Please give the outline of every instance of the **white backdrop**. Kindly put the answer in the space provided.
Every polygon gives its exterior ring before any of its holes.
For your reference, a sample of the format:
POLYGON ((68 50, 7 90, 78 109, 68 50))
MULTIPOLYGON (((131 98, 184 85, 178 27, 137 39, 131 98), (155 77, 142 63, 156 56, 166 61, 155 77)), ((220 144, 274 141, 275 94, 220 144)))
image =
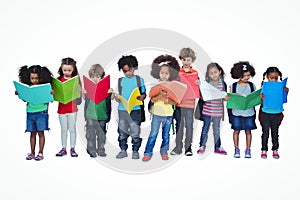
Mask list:
MULTIPOLYGON (((299 10, 300 6, 297 1, 209 1, 161 1, 157 0, 147 1, 95 1, 50 1, 46 2, 30 0, 26 1, 0 1, 0 33, 1 77, 0 81, 1 101, 1 138, 0 142, 1 154, 0 177, 0 199, 79 199, 88 198, 157 199, 163 196, 168 198, 207 199, 296 199, 299 182, 299 159, 298 150, 300 138, 296 124, 299 109, 296 103, 296 85, 300 40, 299 10), (280 130, 280 160, 274 160, 270 155, 267 160, 260 159, 260 141, 261 131, 258 123, 258 129, 253 132, 252 159, 233 159, 233 150, 232 131, 225 120, 222 127, 222 145, 228 152, 227 156, 210 154, 204 159, 200 159, 195 155, 191 157, 183 157, 167 168, 151 174, 135 175, 117 172, 100 164, 88 156, 79 138, 76 147, 79 154, 78 158, 65 157, 61 159, 54 156, 60 148, 60 128, 56 113, 57 103, 51 104, 49 109, 51 131, 46 133, 45 158, 42 162, 26 161, 25 157, 29 150, 29 134, 24 133, 26 119, 25 104, 15 96, 12 81, 18 79, 17 72, 19 66, 36 64, 47 66, 56 75, 61 59, 65 57, 73 57, 78 63, 79 68, 91 52, 104 41, 123 32, 141 28, 162 28, 178 32, 197 42, 208 54, 213 62, 218 62, 227 72, 226 82, 229 84, 233 82, 230 77, 230 69, 235 62, 246 60, 250 61, 256 69, 257 74, 252 81, 259 87, 265 69, 272 65, 280 67, 284 77, 289 77, 288 84, 290 91, 284 113, 285 117, 280 130)), ((245 138, 242 132, 240 139, 241 149, 245 148, 245 138)), ((195 152, 200 139, 196 136, 193 147, 195 152)))

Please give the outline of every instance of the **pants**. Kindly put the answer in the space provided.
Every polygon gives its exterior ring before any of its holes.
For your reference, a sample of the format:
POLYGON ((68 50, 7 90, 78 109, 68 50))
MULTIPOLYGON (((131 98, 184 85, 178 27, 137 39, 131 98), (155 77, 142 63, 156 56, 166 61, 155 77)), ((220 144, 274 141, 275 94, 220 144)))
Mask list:
POLYGON ((101 152, 105 152, 105 150, 104 146, 106 142, 106 131, 107 133, 106 126, 106 121, 104 120, 87 119, 86 124, 86 131, 87 147, 87 151, 90 153, 101 152))
POLYGON ((272 150, 276 150, 279 148, 278 137, 279 139, 279 134, 278 132, 281 121, 281 113, 275 114, 270 114, 262 112, 261 115, 262 133, 262 137, 261 135, 262 141, 262 146, 261 150, 269 151, 268 150, 268 145, 269 131, 271 128, 272 146, 272 150))
POLYGON ((213 133, 214 139, 214 146, 215 150, 219 148, 220 148, 221 144, 220 135, 220 124, 221 118, 219 117, 217 117, 203 116, 203 125, 201 134, 200 139, 200 147, 202 146, 206 146, 206 143, 208 138, 208 134, 211 122, 212 122, 213 133))
POLYGON ((77 112, 73 112, 75 113, 59 114, 59 119, 61 127, 61 139, 62 147, 65 148, 66 148, 67 144, 67 139, 68 129, 70 133, 70 146, 71 148, 75 148, 76 140, 76 126, 77 112))

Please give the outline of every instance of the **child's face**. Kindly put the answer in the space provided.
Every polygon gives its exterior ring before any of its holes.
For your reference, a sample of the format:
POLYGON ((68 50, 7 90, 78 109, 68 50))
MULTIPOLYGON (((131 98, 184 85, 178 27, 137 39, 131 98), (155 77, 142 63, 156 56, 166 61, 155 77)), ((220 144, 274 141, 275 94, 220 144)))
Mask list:
POLYGON ((184 69, 187 73, 186 69, 188 69, 189 72, 190 68, 190 67, 193 62, 193 59, 190 57, 186 57, 181 59, 183 66, 184 69))
POLYGON ((90 78, 94 83, 98 83, 101 79, 101 76, 97 74, 93 74, 95 75, 90 76, 90 78))
POLYGON ((267 77, 268 81, 273 82, 277 82, 278 80, 279 74, 276 72, 270 72, 272 73, 268 73, 266 77, 267 77))
POLYGON ((243 82, 247 83, 251 76, 249 70, 248 72, 244 72, 243 75, 243 76, 240 80, 243 82))
POLYGON ((30 73, 30 80, 33 85, 37 85, 39 83, 39 79, 38 74, 34 73, 30 73))
POLYGON ((125 76, 129 78, 133 76, 134 74, 134 67, 129 67, 128 65, 124 65, 122 68, 122 70, 125 76))
POLYGON ((208 76, 209 76, 211 80, 216 81, 219 79, 221 72, 222 71, 220 71, 215 67, 213 67, 209 69, 208 76))
POLYGON ((160 69, 159 76, 161 81, 168 81, 170 77, 170 72, 169 67, 165 66, 162 66, 160 69))
POLYGON ((73 70, 74 72, 74 67, 71 65, 67 65, 63 64, 62 66, 62 70, 65 78, 71 78, 72 76, 73 70))

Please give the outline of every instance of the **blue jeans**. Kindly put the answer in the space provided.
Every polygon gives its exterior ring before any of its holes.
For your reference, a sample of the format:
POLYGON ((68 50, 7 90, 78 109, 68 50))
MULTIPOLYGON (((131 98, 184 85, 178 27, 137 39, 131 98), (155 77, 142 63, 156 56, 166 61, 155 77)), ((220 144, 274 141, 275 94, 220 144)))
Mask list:
POLYGON ((86 131, 87 147, 87 151, 90 153, 94 153, 99 152, 97 153, 104 152, 105 152, 105 150, 104 146, 106 142, 106 121, 104 120, 87 119, 86 122, 86 131))
POLYGON ((132 139, 132 150, 134 151, 138 151, 141 145, 142 140, 140 137, 141 114, 141 110, 133 110, 129 115, 127 111, 118 110, 119 119, 118 128, 119 138, 118 136, 119 146, 122 150, 126 150, 128 149, 127 140, 130 135, 132 139))
POLYGON ((210 127, 211 121, 213 124, 212 129, 213 127, 214 144, 215 144, 214 146, 215 150, 219 148, 220 148, 221 144, 220 135, 220 124, 221 118, 219 117, 217 117, 203 116, 203 125, 200 140, 200 147, 202 146, 206 146, 206 144, 208 137, 208 132, 210 127))
POLYGON ((162 143, 160 149, 160 154, 163 155, 168 155, 169 145, 170 134, 170 130, 172 122, 172 116, 166 116, 168 117, 153 115, 151 123, 151 129, 150 134, 148 137, 148 139, 145 150, 144 155, 152 157, 154 145, 155 145, 156 139, 160 128, 160 124, 162 124, 162 143))
POLYGON ((184 129, 185 127, 186 133, 185 140, 184 145, 185 143, 185 151, 191 151, 191 147, 193 138, 193 132, 194 112, 194 108, 183 108, 177 107, 175 113, 176 111, 177 115, 175 115, 176 121, 178 121, 179 118, 181 122, 176 122, 176 140, 175 138, 176 144, 175 150, 177 153, 181 153, 183 147, 183 143, 184 129), (180 119, 179 117, 180 114, 180 119))

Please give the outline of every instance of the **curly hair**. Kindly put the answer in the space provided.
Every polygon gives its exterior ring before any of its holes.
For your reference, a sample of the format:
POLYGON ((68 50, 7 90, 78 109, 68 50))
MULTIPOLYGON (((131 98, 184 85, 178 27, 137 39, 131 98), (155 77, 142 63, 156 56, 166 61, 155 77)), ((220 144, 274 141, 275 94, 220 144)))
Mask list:
POLYGON ((221 72, 220 75, 221 80, 224 80, 225 74, 225 73, 222 67, 217 63, 211 62, 213 63, 208 64, 206 72, 205 80, 208 82, 209 82, 211 78, 209 76, 209 70, 212 68, 216 68, 221 72))
POLYGON ((30 74, 38 74, 39 84, 52 83, 52 76, 53 76, 50 70, 46 67, 42 67, 39 65, 34 65, 29 67, 28 66, 24 66, 20 67, 18 77, 19 77, 19 81, 25 84, 30 85, 32 84, 30 78, 30 74))
POLYGON ((133 67, 136 71, 138 68, 138 62, 136 57, 132 55, 128 55, 130 56, 123 56, 119 59, 118 63, 118 67, 119 71, 126 65, 130 66, 128 67, 133 67))
POLYGON ((88 72, 90 78, 91 77, 97 75, 101 77, 101 80, 105 75, 104 68, 99 64, 95 64, 91 66, 88 72))
POLYGON ((195 53, 192 49, 188 47, 189 48, 182 48, 179 54, 179 59, 181 59, 185 58, 190 57, 192 58, 192 62, 194 62, 196 58, 196 54, 195 53))
POLYGON ((72 75, 73 77, 77 75, 78 75, 78 70, 76 65, 76 61, 72 58, 68 57, 67 58, 63 58, 61 61, 61 65, 58 71, 59 77, 58 79, 62 78, 63 76, 62 66, 65 65, 72 65, 74 69, 72 73, 72 75))
POLYGON ((153 60, 151 67, 152 68, 151 73, 152 76, 157 79, 160 79, 159 73, 162 66, 168 66, 170 70, 170 76, 169 81, 171 81, 177 79, 179 73, 180 67, 178 62, 176 58, 170 55, 160 55, 153 60))
POLYGON ((244 73, 246 72, 250 72, 250 76, 252 77, 256 75, 255 70, 253 66, 248 63, 250 62, 246 61, 241 61, 239 62, 234 64, 232 68, 231 69, 231 77, 234 79, 238 79, 243 78, 244 73))

